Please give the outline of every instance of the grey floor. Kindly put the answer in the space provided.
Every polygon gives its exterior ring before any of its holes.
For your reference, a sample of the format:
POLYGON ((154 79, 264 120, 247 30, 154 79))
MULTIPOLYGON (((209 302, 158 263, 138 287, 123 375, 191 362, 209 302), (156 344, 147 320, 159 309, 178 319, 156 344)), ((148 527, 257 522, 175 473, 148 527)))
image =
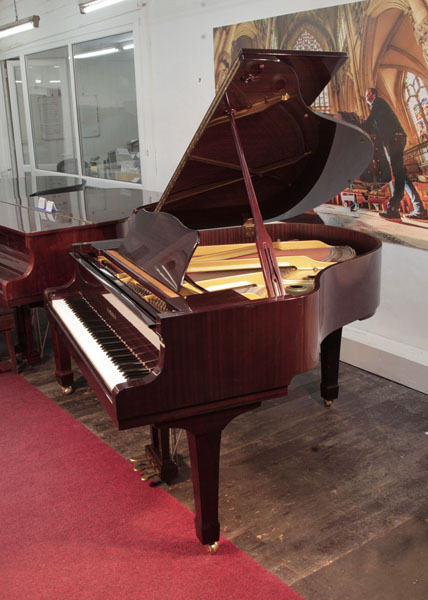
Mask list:
MULTIPOLYGON (((244 414, 228 425, 223 434, 221 461, 220 518, 224 535, 309 600, 428 600, 428 396, 342 363, 339 398, 329 410, 325 408, 319 396, 319 373, 318 368, 294 379, 287 397, 266 402, 257 410, 244 414)), ((55 381, 52 356, 49 351, 40 365, 26 368, 22 373, 30 382, 63 407, 125 458, 141 453, 149 435, 145 428, 118 432, 78 372, 74 394, 64 397, 55 381)), ((192 510, 193 501, 186 439, 183 435, 178 445, 180 476, 173 485, 162 487, 192 510)))

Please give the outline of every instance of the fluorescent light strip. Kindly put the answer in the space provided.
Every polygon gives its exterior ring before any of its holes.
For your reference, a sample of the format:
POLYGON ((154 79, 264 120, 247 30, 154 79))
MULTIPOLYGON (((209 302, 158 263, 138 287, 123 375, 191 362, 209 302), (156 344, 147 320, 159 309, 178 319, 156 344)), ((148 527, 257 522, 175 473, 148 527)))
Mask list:
POLYGON ((2 38, 24 32, 38 27, 39 23, 39 16, 35 15, 30 17, 16 21, 0 27, 0 38, 2 38))
POLYGON ((123 1, 124 0, 93 0, 79 4, 80 11, 83 15, 93 11, 104 8, 123 1))
POLYGON ((84 53, 75 55, 74 58, 77 59, 86 58, 105 55, 115 53, 119 51, 119 49, 115 47, 111 47, 113 48, 108 48, 100 50, 84 53))
POLYGON ((121 48, 124 50, 134 49, 134 43, 128 43, 130 44, 126 44, 121 48))

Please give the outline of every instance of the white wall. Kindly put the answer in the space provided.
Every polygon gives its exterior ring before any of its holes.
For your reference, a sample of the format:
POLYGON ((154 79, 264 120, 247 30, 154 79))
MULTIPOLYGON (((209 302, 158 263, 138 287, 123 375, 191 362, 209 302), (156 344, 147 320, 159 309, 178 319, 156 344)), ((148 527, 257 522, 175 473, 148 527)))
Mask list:
MULTIPOLYGON (((140 109, 139 117, 144 183, 148 189, 162 190, 168 181, 214 95, 213 52, 213 27, 332 5, 340 1, 300 0, 296 2, 281 0, 149 0, 142 2, 127 0, 115 7, 85 16, 78 15, 77 2, 62 0, 23 0, 18 3, 20 17, 37 13, 41 16, 40 31, 29 33, 12 42, 0 41, 0 60, 22 52, 35 51, 69 41, 73 42, 122 31, 132 25, 136 42, 137 96, 140 109)), ((428 284, 426 276, 428 252, 385 243, 383 252, 382 303, 376 315, 367 321, 345 327, 342 360, 428 393, 428 371, 427 312, 428 284)), ((4 8, 0 13, 0 24, 13 20, 13 5, 9 0, 10 16, 4 8)), ((1 131, 6 127, 0 111, 1 131)))

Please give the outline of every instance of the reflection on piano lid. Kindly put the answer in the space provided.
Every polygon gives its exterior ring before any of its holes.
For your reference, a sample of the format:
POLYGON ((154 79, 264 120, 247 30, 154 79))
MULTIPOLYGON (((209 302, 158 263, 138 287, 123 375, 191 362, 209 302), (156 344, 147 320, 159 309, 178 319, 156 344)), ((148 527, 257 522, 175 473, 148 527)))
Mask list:
POLYGON ((62 176, 54 174, 50 175, 32 175, 28 174, 24 177, 0 177, 0 201, 11 200, 17 201, 34 196, 44 196, 75 191, 80 191, 84 189, 86 185, 85 179, 77 176, 62 176))
POLYGON ((127 218, 135 208, 141 207, 147 198, 158 198, 156 193, 138 189, 116 188, 96 188, 83 186, 82 189, 74 189, 71 185, 61 189, 53 188, 48 191, 48 198, 55 203, 55 212, 48 216, 48 211, 40 210, 39 205, 39 195, 45 192, 28 193, 26 180, 18 178, 5 178, 0 180, 0 226, 25 234, 30 234, 47 229, 62 229, 104 223, 115 220, 127 218), (53 225, 46 223, 46 218, 50 221, 53 225))
POLYGON ((46 196, 61 193, 83 190, 86 184, 85 180, 81 178, 68 176, 64 177, 54 176, 37 176, 35 179, 35 184, 29 186, 33 187, 34 191, 29 194, 30 197, 35 196, 46 196))
POLYGON ((127 233, 122 239, 77 244, 72 248, 77 273, 70 285, 46 292, 46 304, 51 320, 58 382, 65 387, 72 385, 71 354, 118 428, 152 424, 153 444, 145 450, 162 478, 169 455, 162 432, 171 426, 187 429, 194 486, 197 536, 203 544, 214 544, 219 538, 217 489, 221 430, 236 416, 259 405, 262 400, 285 395, 292 377, 317 365, 321 348, 322 396, 329 405, 337 395, 341 326, 373 314, 379 301, 380 243, 374 238, 358 232, 315 224, 277 221, 292 218, 330 199, 363 171, 372 156, 372 141, 358 128, 308 108, 346 58, 340 53, 257 50, 243 50, 207 113, 159 202, 135 211, 128 220, 127 233))
MULTIPOLYGON (((134 209, 142 205, 144 201, 143 191, 135 189, 108 189, 86 188, 79 191, 81 184, 77 178, 55 176, 38 178, 0 178, 0 304, 15 307, 15 312, 21 357, 32 363, 38 362, 40 355, 33 336, 30 309, 43 303, 43 293, 46 288, 65 284, 72 276, 74 271, 70 251, 74 242, 104 239, 124 235, 125 220, 134 209), (33 189, 34 184, 39 193, 48 191, 48 198, 54 202, 56 211, 39 210, 39 197, 29 194, 33 189), (59 182, 68 183, 64 188, 57 188, 59 182)), ((147 197, 153 196, 145 191, 147 197)))

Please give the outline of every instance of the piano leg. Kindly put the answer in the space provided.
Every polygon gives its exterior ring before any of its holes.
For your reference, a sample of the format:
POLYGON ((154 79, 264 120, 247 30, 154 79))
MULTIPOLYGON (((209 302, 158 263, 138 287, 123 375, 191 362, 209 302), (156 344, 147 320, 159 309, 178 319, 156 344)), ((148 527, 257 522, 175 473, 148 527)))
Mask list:
POLYGON ((15 315, 18 343, 19 349, 24 355, 29 365, 40 363, 40 353, 36 346, 33 330, 32 321, 31 305, 23 305, 15 308, 15 315))
POLYGON ((341 327, 328 335, 321 343, 321 382, 320 391, 326 406, 330 406, 334 400, 338 397, 339 386, 338 385, 339 363, 342 332, 341 327))
POLYGON ((72 392, 73 374, 71 364, 71 356, 66 344, 65 344, 57 330, 54 320, 50 318, 50 324, 51 336, 54 353, 56 368, 56 378, 64 393, 68 394, 72 392))
POLYGON ((178 467, 171 457, 169 434, 169 428, 159 428, 152 425, 151 428, 151 437, 152 443, 145 446, 145 452, 147 457, 155 468, 161 481, 169 484, 178 474, 178 467))
POLYGON ((209 551, 215 551, 220 535, 220 527, 218 519, 219 462, 220 454, 221 433, 224 428, 233 418, 247 411, 258 407, 261 403, 257 403, 206 415, 201 415, 177 422, 176 426, 185 429, 187 433, 191 463, 195 508, 195 522, 196 534, 201 543, 209 546, 209 551))

